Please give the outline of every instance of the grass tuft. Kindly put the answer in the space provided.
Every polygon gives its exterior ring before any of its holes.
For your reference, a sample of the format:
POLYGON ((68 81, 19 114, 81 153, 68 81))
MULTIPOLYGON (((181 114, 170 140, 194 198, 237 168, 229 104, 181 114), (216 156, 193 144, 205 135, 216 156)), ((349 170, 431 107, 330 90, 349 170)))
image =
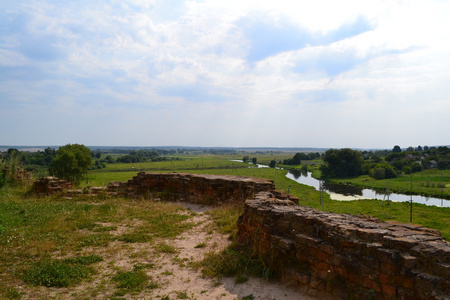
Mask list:
POLYGON ((266 266, 262 258, 253 255, 250 249, 244 245, 233 243, 226 249, 218 253, 211 253, 207 254, 204 260, 199 264, 203 266, 202 271, 203 275, 209 277, 223 277, 221 276, 230 277, 237 276, 236 283, 241 283, 246 281, 248 276, 254 276, 261 277, 268 280, 272 279, 274 275, 270 268, 266 266))
POLYGON ((154 282, 150 282, 151 277, 146 274, 143 270, 135 267, 132 271, 124 272, 120 272, 111 279, 116 283, 116 287, 118 290, 115 295, 122 296, 128 293, 134 295, 138 294, 142 291, 147 288, 154 289, 158 287, 158 284, 154 282))
POLYGON ((158 243, 158 245, 156 247, 157 251, 162 252, 160 253, 172 254, 178 252, 175 246, 169 244, 165 242, 160 242, 162 243, 158 243))
POLYGON ((87 278, 94 270, 86 266, 103 260, 100 256, 94 255, 89 256, 68 258, 63 260, 57 260, 49 258, 45 258, 35 263, 28 269, 24 273, 23 280, 34 285, 41 285, 49 287, 65 287, 79 283, 83 279, 87 278))

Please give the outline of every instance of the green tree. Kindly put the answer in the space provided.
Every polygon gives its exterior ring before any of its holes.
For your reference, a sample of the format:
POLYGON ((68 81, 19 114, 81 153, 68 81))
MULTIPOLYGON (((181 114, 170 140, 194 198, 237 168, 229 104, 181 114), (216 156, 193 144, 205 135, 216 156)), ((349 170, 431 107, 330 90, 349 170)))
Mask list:
POLYGON ((252 158, 252 163, 255 164, 257 164, 257 158, 255 157, 252 158))
POLYGON ((270 169, 271 168, 275 168, 276 166, 276 162, 277 164, 276 160, 271 160, 269 164, 270 169))
POLYGON ((55 158, 52 161, 49 168, 50 174, 77 184, 81 181, 87 172, 88 169, 92 162, 92 159, 90 149, 83 145, 77 144, 67 144, 67 145, 60 147, 55 158))
POLYGON ((399 147, 401 146, 395 145, 392 151, 393 152, 395 153, 402 152, 401 148, 399 147))
POLYGON ((362 174, 362 170, 363 160, 361 152, 347 148, 338 150, 332 149, 326 151, 323 157, 324 165, 321 166, 321 170, 322 174, 326 177, 342 177, 357 176, 362 174))

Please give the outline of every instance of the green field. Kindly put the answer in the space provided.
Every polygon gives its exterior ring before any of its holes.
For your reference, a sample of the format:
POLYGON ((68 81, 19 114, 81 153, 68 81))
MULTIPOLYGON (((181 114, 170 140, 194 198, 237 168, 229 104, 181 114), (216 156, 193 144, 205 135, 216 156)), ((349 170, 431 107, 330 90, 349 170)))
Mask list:
MULTIPOLYGON (((126 181, 136 175, 138 171, 159 172, 183 172, 190 173, 246 176, 267 178, 273 180, 278 190, 289 190, 291 194, 298 196, 300 200, 299 204, 321 209, 320 198, 320 193, 313 188, 296 182, 286 177, 287 170, 268 168, 253 168, 248 164, 229 160, 241 160, 243 155, 200 155, 198 156, 181 156, 172 161, 150 162, 132 164, 110 164, 105 169, 90 171, 89 176, 89 186, 104 186, 110 181, 126 181)), ((395 220, 406 223, 410 222, 410 209, 409 204, 392 202, 388 205, 383 205, 382 201, 376 200, 342 201, 330 200, 329 195, 325 193, 324 200, 324 211, 330 211, 343 214, 347 213, 356 215, 361 214, 371 215, 384 220, 395 220)), ((428 227, 440 230, 445 239, 450 240, 450 208, 433 207, 420 204, 413 204, 413 223, 421 224, 428 227)), ((339 181, 353 183, 360 186, 385 188, 386 181, 373 179, 366 176, 355 178, 347 178, 339 181)), ((410 176, 392 179, 388 182, 391 190, 395 189, 400 192, 409 192, 410 176)), ((270 153, 268 154, 250 154, 249 157, 257 157, 259 162, 264 164, 273 159, 278 161, 293 155, 284 153, 276 154, 270 153)), ((423 173, 432 181, 440 180, 440 172, 427 170, 423 173)), ((423 180, 420 174, 413 174, 413 186, 419 186, 423 180)), ((444 181, 447 185, 443 190, 448 193, 448 184, 450 180, 448 171, 444 173, 444 181)), ((311 161, 309 167, 313 169, 312 164, 318 166, 321 162, 311 161)), ((423 191, 432 187, 422 187, 423 191)), ((422 191, 419 188, 416 192, 422 191)))

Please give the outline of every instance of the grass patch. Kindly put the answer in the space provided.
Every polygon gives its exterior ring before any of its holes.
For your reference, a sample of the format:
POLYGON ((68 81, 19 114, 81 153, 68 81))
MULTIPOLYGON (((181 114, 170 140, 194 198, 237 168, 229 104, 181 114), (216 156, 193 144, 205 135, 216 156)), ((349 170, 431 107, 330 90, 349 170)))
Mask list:
POLYGON ((0 295, 1 299, 13 300, 14 299, 21 299, 22 297, 21 293, 14 287, 10 286, 6 286, 0 283, 0 295))
POLYGON ((133 269, 132 271, 124 272, 120 272, 112 278, 113 281, 116 285, 117 290, 116 295, 119 296, 123 296, 128 293, 132 295, 138 294, 142 291, 147 288, 154 289, 158 287, 158 284, 152 281, 150 281, 151 277, 146 274, 142 269, 133 269))
POLYGON ((94 255, 82 256, 72 257, 64 259, 63 262, 69 264, 88 265, 94 264, 94 263, 98 262, 103 261, 103 258, 101 256, 93 254, 94 255))
POLYGON ((110 241, 114 240, 114 237, 108 233, 95 233, 97 234, 92 234, 86 235, 80 238, 80 240, 78 244, 78 246, 82 248, 85 247, 106 247, 108 246, 110 241))
POLYGON ((220 233, 230 235, 231 240, 237 238, 237 221, 239 217, 243 212, 243 205, 238 203, 229 203, 231 204, 226 204, 208 211, 206 213, 211 216, 218 229, 220 233))
POLYGON ((202 266, 202 272, 204 276, 211 277, 232 277, 236 276, 237 283, 245 282, 248 278, 248 276, 253 276, 260 277, 269 280, 275 277, 272 271, 261 258, 253 254, 249 248, 244 245, 233 243, 226 249, 218 253, 209 253, 201 263, 200 261, 200 266, 202 266))
POLYGON ((153 236, 147 233, 147 231, 139 230, 135 230, 134 232, 123 234, 118 237, 117 236, 117 240, 122 241, 128 243, 143 243, 150 242, 153 240, 153 236))
POLYGON ((172 238, 176 237, 185 231, 190 229, 196 225, 189 222, 183 222, 191 218, 189 215, 172 214, 162 213, 152 218, 149 222, 148 229, 153 233, 155 237, 166 238, 172 238))
POLYGON ((23 280, 34 285, 41 285, 49 287, 65 287, 77 284, 95 271, 87 266, 103 260, 102 258, 96 255, 92 255, 90 256, 68 258, 63 260, 57 260, 49 258, 45 258, 35 263, 23 273, 23 280))

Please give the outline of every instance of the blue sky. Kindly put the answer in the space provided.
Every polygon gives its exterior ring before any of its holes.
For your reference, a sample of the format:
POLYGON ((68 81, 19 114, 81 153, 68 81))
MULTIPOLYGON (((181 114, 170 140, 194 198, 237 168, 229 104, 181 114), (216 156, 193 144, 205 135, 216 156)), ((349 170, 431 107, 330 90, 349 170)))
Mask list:
POLYGON ((394 146, 449 145, 450 126, 450 1, 252 1, 184 1, 180 0, 74 1, 38 0, 0 1, 0 145, 63 145, 69 143, 109 146, 160 146, 164 145, 254 147, 331 147, 390 148, 394 146))

